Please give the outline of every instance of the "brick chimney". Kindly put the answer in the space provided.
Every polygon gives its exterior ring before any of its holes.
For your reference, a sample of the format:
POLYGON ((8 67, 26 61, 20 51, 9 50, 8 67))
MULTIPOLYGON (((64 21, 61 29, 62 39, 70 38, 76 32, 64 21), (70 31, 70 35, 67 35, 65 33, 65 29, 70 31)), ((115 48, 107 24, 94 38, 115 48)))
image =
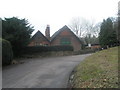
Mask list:
POLYGON ((50 39, 50 26, 48 24, 45 31, 45 36, 46 36, 49 41, 50 39))

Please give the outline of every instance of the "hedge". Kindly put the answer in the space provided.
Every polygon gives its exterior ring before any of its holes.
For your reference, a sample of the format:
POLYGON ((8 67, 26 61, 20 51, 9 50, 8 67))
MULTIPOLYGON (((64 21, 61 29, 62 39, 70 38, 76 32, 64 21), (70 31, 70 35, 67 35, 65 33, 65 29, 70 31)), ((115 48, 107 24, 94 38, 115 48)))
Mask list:
POLYGON ((0 42, 2 42, 2 65, 4 66, 5 65, 9 65, 11 62, 13 58, 13 53, 11 45, 9 41, 2 39, 0 39, 0 42))
POLYGON ((94 53, 100 50, 96 49, 82 49, 84 50, 75 51, 74 54, 75 55, 85 54, 94 53))
POLYGON ((73 47, 69 45, 58 45, 56 46, 34 46, 24 47, 22 53, 25 54, 39 53, 43 52, 54 51, 73 51, 73 47))

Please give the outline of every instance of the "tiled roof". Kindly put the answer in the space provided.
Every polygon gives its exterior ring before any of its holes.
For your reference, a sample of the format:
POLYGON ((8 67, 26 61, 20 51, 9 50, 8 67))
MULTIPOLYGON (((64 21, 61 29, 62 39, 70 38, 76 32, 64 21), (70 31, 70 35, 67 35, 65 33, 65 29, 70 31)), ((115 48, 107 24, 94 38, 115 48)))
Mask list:
POLYGON ((38 30, 33 36, 31 39, 31 40, 35 38, 37 35, 42 35, 46 40, 50 42, 42 33, 38 30))
POLYGON ((50 40, 50 41, 38 30, 33 36, 31 39, 32 41, 38 34, 43 36, 46 40, 50 42, 51 40, 51 42, 64 30, 69 30, 75 37, 79 42, 83 43, 72 31, 67 27, 69 26, 64 25, 66 26, 64 26, 53 34, 50 40))
POLYGON ((62 32, 64 30, 68 30, 74 35, 76 39, 82 43, 80 39, 67 27, 69 26, 64 25, 66 26, 64 26, 52 35, 51 40, 52 42, 58 35, 58 33, 59 35, 61 31, 62 32))

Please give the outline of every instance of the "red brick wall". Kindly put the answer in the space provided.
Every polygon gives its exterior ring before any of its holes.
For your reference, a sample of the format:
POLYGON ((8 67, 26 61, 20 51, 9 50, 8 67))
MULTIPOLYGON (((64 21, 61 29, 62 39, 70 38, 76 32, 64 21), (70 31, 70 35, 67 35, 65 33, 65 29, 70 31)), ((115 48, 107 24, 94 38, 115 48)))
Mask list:
POLYGON ((39 36, 34 37, 31 41, 28 46, 36 46, 36 42, 38 45, 50 45, 49 41, 48 41, 41 35, 37 35, 39 36))
POLYGON ((102 47, 99 45, 95 45, 91 46, 91 49, 100 49, 102 47))
POLYGON ((28 45, 29 46, 36 46, 36 42, 37 43, 40 45, 50 45, 50 43, 46 41, 40 42, 31 41, 28 45))
POLYGON ((60 42, 61 38, 65 37, 70 38, 71 42, 72 47, 73 45, 74 51, 77 51, 81 49, 81 44, 76 38, 73 34, 73 32, 72 34, 69 30, 65 30, 61 32, 51 43, 51 45, 60 45, 60 42))

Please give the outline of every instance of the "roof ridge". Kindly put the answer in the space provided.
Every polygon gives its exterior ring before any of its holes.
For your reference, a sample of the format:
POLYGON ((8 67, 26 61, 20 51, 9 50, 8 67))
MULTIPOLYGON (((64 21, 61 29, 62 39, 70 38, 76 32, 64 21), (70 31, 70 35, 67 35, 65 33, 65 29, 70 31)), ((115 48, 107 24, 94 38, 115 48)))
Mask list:
POLYGON ((32 36, 31 40, 33 38, 39 33, 48 41, 50 42, 50 39, 49 41, 45 35, 43 35, 43 33, 39 30, 32 36))
POLYGON ((52 41, 63 29, 64 31, 64 28, 66 28, 70 29, 66 26, 68 25, 65 25, 57 31, 52 35, 50 40, 52 41))
POLYGON ((67 25, 64 25, 64 26, 53 34, 51 38, 51 41, 55 39, 56 37, 61 31, 67 29, 70 30, 71 33, 81 42, 81 41, 78 36, 75 35, 67 25), (65 29, 64 29, 64 28, 65 28, 65 29))

